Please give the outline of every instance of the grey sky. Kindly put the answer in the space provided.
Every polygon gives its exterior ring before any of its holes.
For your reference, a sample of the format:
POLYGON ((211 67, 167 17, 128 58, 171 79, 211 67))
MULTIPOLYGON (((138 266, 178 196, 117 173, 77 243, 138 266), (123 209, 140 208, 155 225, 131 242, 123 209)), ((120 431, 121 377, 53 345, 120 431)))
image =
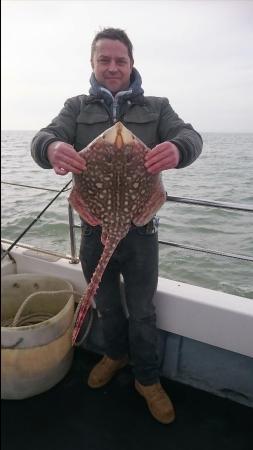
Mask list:
POLYGON ((67 97, 88 92, 90 73, 90 44, 95 34, 101 27, 112 26, 125 29, 134 45, 135 66, 141 74, 146 95, 167 96, 177 113, 200 131, 253 132, 253 1, 238 0, 216 1, 200 0, 196 1, 142 0, 114 1, 78 0, 8 0, 2 2, 2 129, 26 129, 37 130, 48 124, 58 113, 67 97))

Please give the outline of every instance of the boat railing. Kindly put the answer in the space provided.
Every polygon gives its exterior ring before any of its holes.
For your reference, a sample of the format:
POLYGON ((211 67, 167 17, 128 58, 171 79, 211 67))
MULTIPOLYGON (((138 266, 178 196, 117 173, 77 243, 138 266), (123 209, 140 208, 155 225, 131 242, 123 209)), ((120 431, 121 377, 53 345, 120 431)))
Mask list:
MULTIPOLYGON (((191 204, 191 205, 230 210, 234 210, 249 213, 253 213, 253 206, 247 204, 212 201, 187 197, 171 196, 167 196, 166 200, 172 202, 184 204, 191 204)), ((166 245, 179 248, 197 252, 201 252, 215 255, 230 258, 253 262, 253 258, 249 255, 244 255, 201 247, 170 241, 159 240, 159 244, 166 245)), ((79 259, 77 255, 76 238, 75 230, 82 226, 75 224, 74 211, 70 203, 68 206, 68 219, 70 243, 70 254, 69 263, 75 264, 79 262, 79 259)), ((60 193, 69 190, 64 188, 60 191, 54 189, 36 186, 26 185, 18 183, 13 183, 1 181, 2 184, 11 185, 26 188, 36 189, 60 193)))

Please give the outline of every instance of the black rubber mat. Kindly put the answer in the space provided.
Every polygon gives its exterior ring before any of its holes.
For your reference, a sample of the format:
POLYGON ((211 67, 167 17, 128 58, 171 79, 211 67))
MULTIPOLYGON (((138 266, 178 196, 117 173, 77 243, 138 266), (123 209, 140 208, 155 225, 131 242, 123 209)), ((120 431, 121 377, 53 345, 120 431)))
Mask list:
POLYGON ((173 424, 163 425, 154 420, 147 408, 144 399, 134 390, 134 380, 130 365, 123 369, 117 375, 107 386, 95 390, 88 387, 86 382, 89 372, 95 363, 100 359, 99 355, 77 349, 71 371, 59 384, 47 392, 29 399, 2 401, 2 450, 145 450, 253 450, 253 409, 173 381, 162 378, 161 382, 173 401, 176 412, 176 419, 173 424))

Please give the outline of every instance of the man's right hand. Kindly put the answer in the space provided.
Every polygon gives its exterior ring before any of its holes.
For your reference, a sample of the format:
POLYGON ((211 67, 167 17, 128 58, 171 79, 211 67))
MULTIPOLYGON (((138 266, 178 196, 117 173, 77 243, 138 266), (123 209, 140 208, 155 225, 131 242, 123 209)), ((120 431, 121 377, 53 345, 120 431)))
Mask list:
POLYGON ((47 153, 48 159, 54 170, 56 174, 61 175, 65 175, 70 172, 77 174, 81 174, 86 168, 86 163, 84 158, 78 154, 70 144, 65 143, 61 141, 57 141, 50 144, 47 149, 47 153))

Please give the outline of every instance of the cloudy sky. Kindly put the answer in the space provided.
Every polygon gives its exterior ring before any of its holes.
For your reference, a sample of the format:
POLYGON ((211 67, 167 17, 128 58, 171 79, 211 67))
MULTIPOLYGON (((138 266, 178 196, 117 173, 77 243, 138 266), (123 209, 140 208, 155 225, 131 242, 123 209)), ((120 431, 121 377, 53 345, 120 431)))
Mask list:
POLYGON ((37 130, 48 124, 59 111, 68 97, 88 92, 89 87, 90 69, 90 45, 95 33, 104 27, 110 26, 122 28, 127 32, 134 45, 135 66, 141 74, 146 95, 166 96, 177 113, 187 122, 191 122, 198 131, 253 132, 253 0, 194 0, 120 0, 2 0, 2 129, 24 129, 37 130))

